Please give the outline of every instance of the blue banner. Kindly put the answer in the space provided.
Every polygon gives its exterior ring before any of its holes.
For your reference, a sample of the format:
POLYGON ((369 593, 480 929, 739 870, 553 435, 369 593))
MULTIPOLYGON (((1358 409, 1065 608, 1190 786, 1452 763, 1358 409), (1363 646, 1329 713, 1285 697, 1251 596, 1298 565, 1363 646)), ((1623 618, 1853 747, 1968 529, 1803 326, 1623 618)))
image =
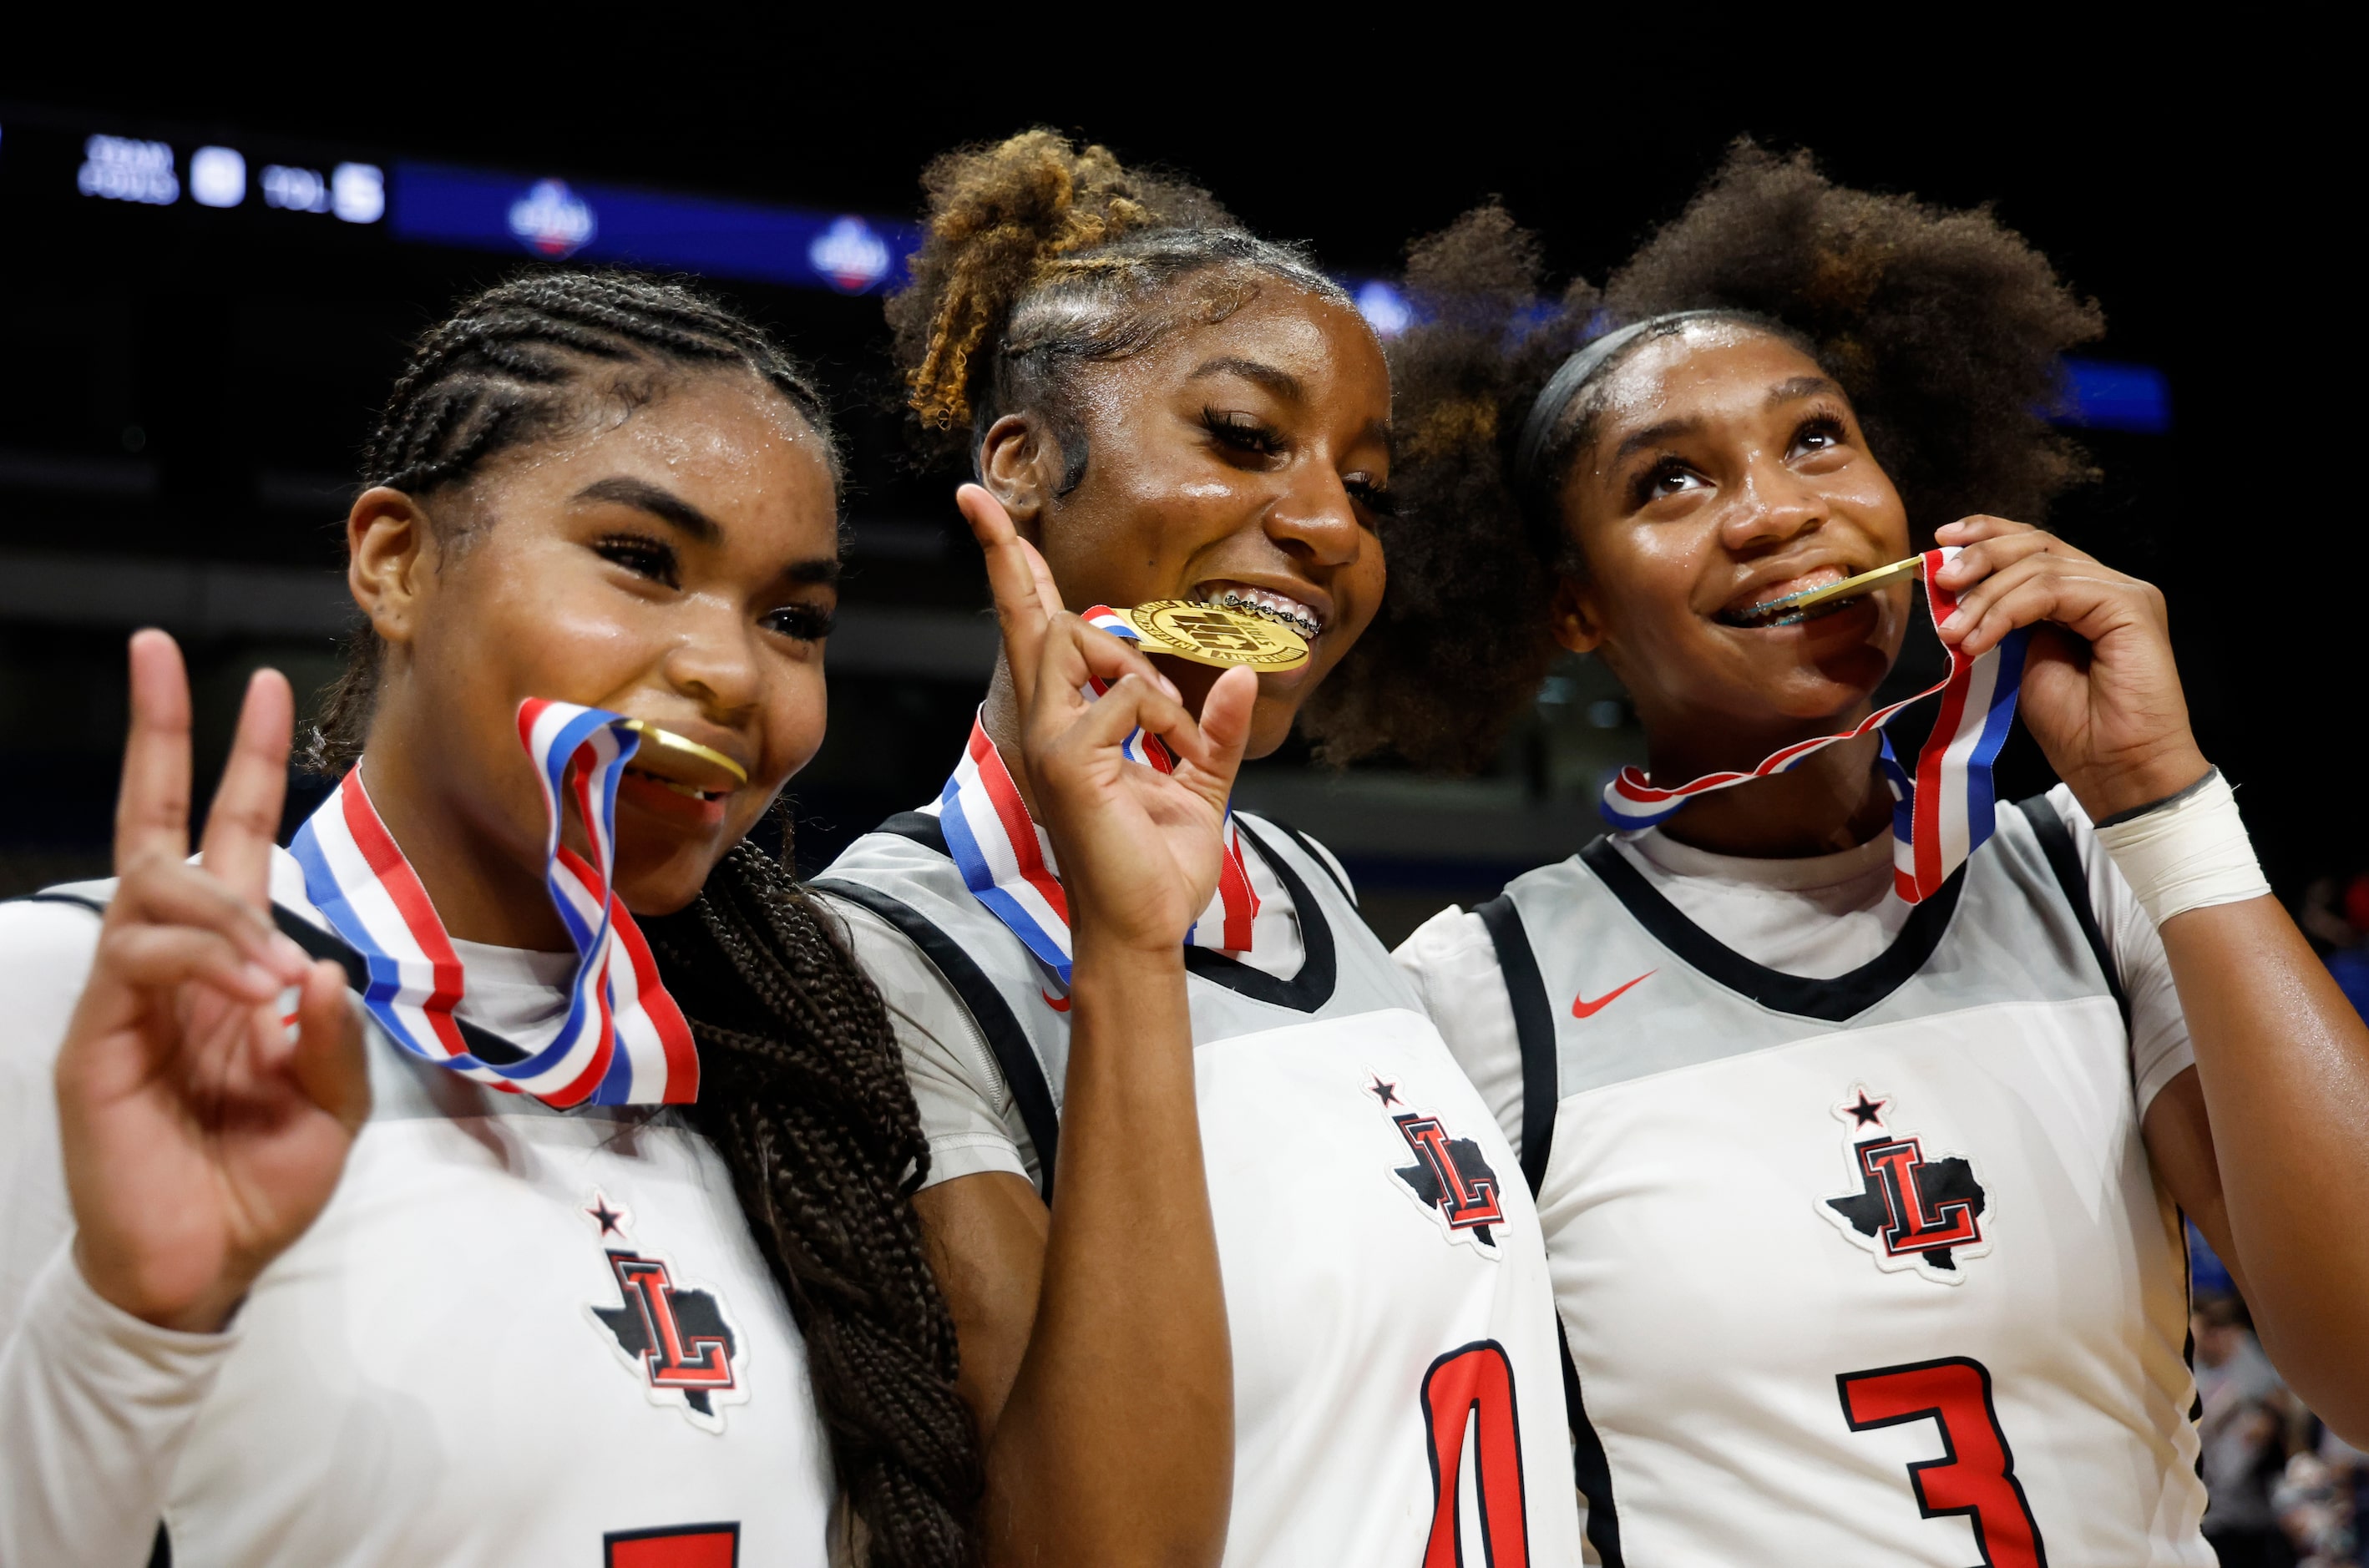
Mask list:
POLYGON ((521 177, 436 165, 400 163, 394 166, 388 216, 390 228, 401 239, 508 252, 557 260, 570 258, 746 279, 857 294, 878 292, 902 280, 905 259, 920 243, 917 226, 858 216, 521 177))

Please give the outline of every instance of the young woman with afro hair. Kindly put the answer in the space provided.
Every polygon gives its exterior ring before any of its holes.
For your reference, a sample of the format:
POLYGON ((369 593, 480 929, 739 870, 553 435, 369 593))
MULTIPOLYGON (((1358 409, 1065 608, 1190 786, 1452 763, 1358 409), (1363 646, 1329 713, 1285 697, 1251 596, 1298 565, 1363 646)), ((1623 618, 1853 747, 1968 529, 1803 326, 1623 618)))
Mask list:
POLYGON ((819 881, 892 1012, 932 1148, 916 1207, 961 1341, 962 1381, 986 1447, 986 1548, 992 1562, 1403 1563, 1454 1561, 1476 1518, 1499 1562, 1572 1563, 1580 1554, 1544 1252, 1509 1150, 1321 847, 1281 825, 1226 808, 1236 763, 1272 750, 1375 612, 1385 575, 1376 528, 1390 505, 1389 379, 1379 344, 1344 292, 1295 249, 1250 235, 1204 193, 1037 131, 933 166, 928 236, 891 311, 919 421, 978 476, 956 498, 986 550, 1005 647, 969 743, 939 798, 857 841, 819 881), (1165 601, 1218 602, 1293 626, 1312 647, 1299 669, 1255 674, 1143 656, 1095 610, 1165 601))
POLYGON ((2281 1370, 2333 1426, 2360 1437, 2369 1419, 2369 1036, 2262 881, 2228 790, 2191 736, 2160 593, 2037 527, 2051 498, 2089 473, 2081 452, 2043 422, 2064 353, 2103 326, 2031 246, 1991 216, 1833 186, 1808 161, 1745 146, 1604 288, 1540 298, 1537 245, 1493 206, 1414 247, 1408 278, 1423 320, 1393 346, 1400 436, 1391 600, 1310 720, 1333 756, 1383 750, 1449 766, 1484 756, 1561 649, 1597 657, 1624 685, 1644 729, 1654 810, 1475 910, 1436 916, 1397 955, 1511 1141, 1538 1199, 1571 1359, 1573 1431, 1591 1544, 1603 1562, 2208 1563, 2188 1368, 2184 1213, 2232 1265, 2281 1370), (1878 730, 1804 752, 1789 771, 1753 772, 1783 750, 1860 728, 1918 609, 1906 581, 1789 615, 1758 607, 1940 546, 1940 639, 2012 692, 1993 652, 2026 627, 2020 713, 2063 784, 1994 814, 1986 780, 1962 787, 1974 853, 1935 887, 1895 870, 1895 796, 1878 730), (1744 782, 1680 797, 1653 795, 1728 773, 1744 782))

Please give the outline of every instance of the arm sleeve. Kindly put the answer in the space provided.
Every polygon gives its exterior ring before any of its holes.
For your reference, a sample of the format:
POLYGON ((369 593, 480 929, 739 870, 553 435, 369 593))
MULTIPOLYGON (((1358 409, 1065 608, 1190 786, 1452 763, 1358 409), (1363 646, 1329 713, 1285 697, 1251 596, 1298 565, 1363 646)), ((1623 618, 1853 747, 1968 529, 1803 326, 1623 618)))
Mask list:
POLYGON ((1498 964, 1494 945, 1479 916, 1451 906, 1426 921, 1394 951, 1393 959, 1411 981, 1456 1059, 1519 1155, 1524 1112, 1522 1062, 1510 996, 1498 964))
POLYGON ((36 1276, 73 1227, 60 1150, 53 1078, 56 1057, 94 956, 101 920, 94 911, 70 905, 17 901, 0 904, 0 995, 8 999, 0 1014, 0 1345, 7 1343, 36 1276))
POLYGON ((2096 836, 2095 830, 2067 786, 2058 784, 2047 795, 2072 836, 2088 882, 2093 916, 2113 960, 2131 1009, 2131 1069, 2137 1113, 2143 1119, 2156 1094, 2194 1062, 2192 1046, 2165 948, 2154 923, 2096 836))
POLYGON ((924 1186, 988 1172, 1003 1172, 1036 1182, 1036 1154, 1001 1070, 964 1003, 925 956, 901 933, 861 906, 821 895, 840 922, 852 952, 887 1005, 905 1070, 918 1106, 932 1164, 924 1186))
POLYGON ((23 1301, 23 1322, 0 1352, 0 1565, 13 1568, 139 1568, 148 1562, 177 1463, 222 1367, 237 1345, 238 1331, 195 1335, 157 1328, 120 1311, 91 1291, 63 1245, 52 1253, 23 1301))

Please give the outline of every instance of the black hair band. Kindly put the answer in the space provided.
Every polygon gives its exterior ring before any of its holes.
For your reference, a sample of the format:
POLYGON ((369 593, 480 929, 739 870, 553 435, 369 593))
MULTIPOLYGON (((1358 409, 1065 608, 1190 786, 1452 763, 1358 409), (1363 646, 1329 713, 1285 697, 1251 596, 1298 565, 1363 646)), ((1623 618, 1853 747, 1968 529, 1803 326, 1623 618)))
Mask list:
POLYGON ((1734 316, 1735 312, 1718 309, 1693 309, 1658 315, 1599 337, 1579 349, 1563 362, 1532 402, 1515 451, 1514 478, 1524 490, 1534 487, 1540 481, 1539 464, 1554 429, 1582 390, 1608 363, 1644 335, 1694 318, 1734 316))

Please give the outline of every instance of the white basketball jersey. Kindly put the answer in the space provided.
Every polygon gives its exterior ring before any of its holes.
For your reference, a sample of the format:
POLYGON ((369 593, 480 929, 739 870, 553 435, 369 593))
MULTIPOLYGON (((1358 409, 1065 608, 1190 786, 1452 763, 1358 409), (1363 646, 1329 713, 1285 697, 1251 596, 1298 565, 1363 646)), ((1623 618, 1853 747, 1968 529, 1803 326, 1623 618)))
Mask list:
POLYGON ((2206 1565, 2187 1343, 2186 1263, 2180 1216, 2153 1178, 2140 1134, 2119 996, 2061 820, 2034 801, 2000 814, 1997 836, 1872 963, 1825 981, 1768 970, 1722 946, 1684 917, 1607 842, 1520 878, 1478 912, 1494 942, 1523 1043, 1524 1143, 1577 1381, 1575 1426, 1591 1545, 1601 1562, 1660 1568, 1718 1564, 2206 1565))
MULTIPOLYGON (((372 1106, 334 1196, 312 1227, 258 1278, 237 1316, 235 1339, 190 1424, 166 1436, 142 1430, 167 1418, 143 1405, 120 1413, 120 1447, 154 1439, 173 1453, 161 1501, 172 1562, 186 1568, 381 1568, 431 1563, 457 1568, 618 1568, 778 1562, 819 1568, 828 1559, 835 1482, 798 1329, 750 1234, 722 1158, 676 1111, 585 1107, 566 1113, 487 1088, 397 1049, 368 1024, 372 1106)), ((50 905, 9 905, 5 931, 16 944, 87 949, 97 921, 110 884, 52 891, 50 905)), ((0 1493, 74 1459, 66 1435, 25 1430, 13 1409, 0 1448, 0 1493)), ((340 956, 282 850, 271 868, 281 928, 317 956, 340 956)), ((72 997, 84 983, 86 957, 64 972, 11 978, 72 997)), ((40 1375, 70 1379, 84 1372, 70 1345, 40 1375)), ((14 1558, 0 1539, 6 1564, 85 1561, 79 1551, 14 1558)), ((53 1039, 13 1042, 48 1059, 53 1039)), ((153 1502, 136 1531, 157 1528, 153 1502)))
MULTIPOLYGON (((1578 1563, 1580 1553, 1554 1322, 1538 1219, 1505 1139, 1459 1069, 1405 980, 1322 862, 1279 828, 1237 813, 1246 847, 1270 864, 1294 902, 1307 955, 1299 974, 1283 980, 1203 947, 1186 949, 1198 1113, 1231 1333, 1237 1446, 1226 1564, 1440 1568, 1578 1563)), ((1046 977, 1021 941, 970 894, 930 815, 898 817, 851 846, 815 887, 868 910, 906 933, 963 999, 1008 1081, 1035 1147, 1044 1192, 1056 1179, 1069 1020, 1044 1001, 1046 977)))

